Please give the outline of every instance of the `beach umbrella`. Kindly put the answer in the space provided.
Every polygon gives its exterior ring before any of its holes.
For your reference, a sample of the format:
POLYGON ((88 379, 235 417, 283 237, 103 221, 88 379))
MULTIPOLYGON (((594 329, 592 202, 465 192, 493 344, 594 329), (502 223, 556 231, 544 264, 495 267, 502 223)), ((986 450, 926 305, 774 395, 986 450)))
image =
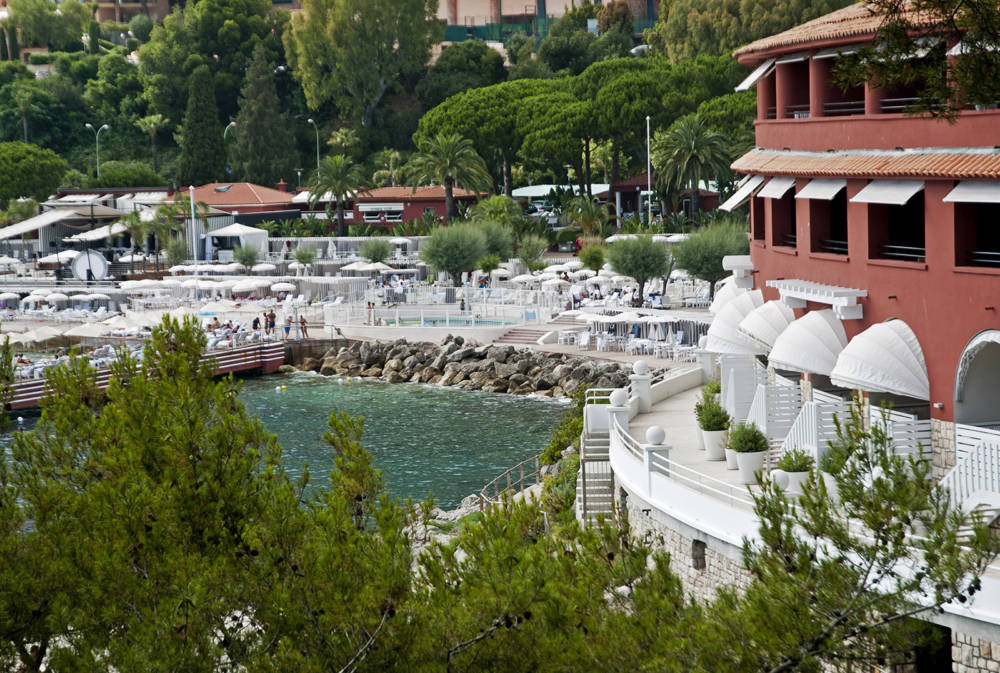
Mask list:
POLYGON ((257 282, 249 281, 242 281, 235 284, 231 287, 231 291, 235 294, 238 293, 246 293, 253 292, 258 289, 259 285, 257 282))
POLYGON ((109 295, 101 293, 93 293, 95 294, 83 295, 92 301, 108 301, 112 298, 109 295))
POLYGON ((296 290, 296 286, 294 284, 287 282, 278 282, 270 286, 270 290, 274 292, 291 292, 296 290))
POLYGON ((177 288, 182 286, 182 281, 172 278, 166 278, 159 281, 162 287, 169 288, 177 288))
POLYGON ((197 289, 202 290, 214 290, 219 288, 219 284, 213 281, 209 280, 202 279, 197 281, 196 285, 197 289))
POLYGON ((181 287, 189 289, 193 288, 197 288, 200 281, 194 278, 187 280, 183 281, 181 287))
POLYGON ((3 255, 5 256, 0 256, 0 266, 8 266, 20 263, 20 260, 9 256, 3 255))
POLYGON ((64 265, 68 264, 79 255, 82 253, 76 250, 64 250, 38 259, 36 263, 43 264, 57 264, 64 265))
POLYGON ((267 263, 258 263, 251 267, 251 271, 255 273, 268 273, 276 271, 277 267, 273 264, 267 263))
POLYGON ((581 269, 583 267, 583 263, 578 260, 571 260, 564 263, 564 266, 568 269, 572 271, 581 269))
POLYGON ((291 263, 287 266, 291 270, 298 270, 305 269, 306 265, 296 261, 291 263))
POLYGON ((133 322, 124 316, 118 315, 103 321, 103 324, 112 329, 133 327, 136 326, 133 322))
POLYGON ((141 253, 133 253, 118 257, 118 262, 124 263, 128 263, 144 261, 146 257, 141 253))
POLYGON ((0 300, 11 300, 9 299, 19 300, 21 296, 16 293, 10 292, 0 293, 0 300))
POLYGON ((568 286, 569 284, 567 281, 557 278, 553 279, 547 280, 542 283, 542 287, 553 288, 557 287, 568 286))
POLYGON ((517 283, 528 283, 535 282, 535 277, 529 274, 522 274, 512 278, 511 281, 517 283))
POLYGON ((83 323, 70 329, 65 332, 65 336, 82 337, 97 337, 109 332, 108 326, 97 323, 83 323))
POLYGON ((604 241, 608 243, 613 243, 618 241, 634 239, 638 237, 634 234, 618 234, 607 237, 604 241))
POLYGON ((30 332, 32 336, 31 340, 40 343, 60 336, 63 334, 60 330, 50 326, 41 326, 30 332))
POLYGON ((171 310, 167 312, 173 319, 181 320, 186 317, 195 316, 199 313, 191 307, 183 306, 171 310))
POLYGON ((565 265, 561 264, 554 265, 549 265, 542 270, 546 273, 561 273, 569 270, 565 265))
POLYGON ((190 270, 190 266, 186 265, 174 265, 169 268, 168 271, 174 274, 181 273, 185 273, 190 270))
POLYGON ((235 309, 235 303, 227 300, 221 300, 206 303, 199 308, 199 314, 224 313, 235 309))
POLYGON ((64 302, 69 300, 69 298, 66 294, 59 292, 54 292, 45 296, 45 300, 51 303, 58 302, 64 302))
POLYGON ((511 271, 507 269, 498 268, 491 271, 490 274, 492 277, 499 278, 506 278, 511 276, 511 271))
POLYGON ((575 271, 574 271, 569 274, 572 279, 577 280, 590 278, 596 275, 596 272, 590 269, 580 269, 575 271))
POLYGON ((363 261, 357 261, 350 263, 341 268, 341 271, 364 271, 368 270, 368 263, 363 261))
POLYGON ((401 237, 395 237, 388 240, 393 245, 407 245, 410 243, 410 239, 401 237))

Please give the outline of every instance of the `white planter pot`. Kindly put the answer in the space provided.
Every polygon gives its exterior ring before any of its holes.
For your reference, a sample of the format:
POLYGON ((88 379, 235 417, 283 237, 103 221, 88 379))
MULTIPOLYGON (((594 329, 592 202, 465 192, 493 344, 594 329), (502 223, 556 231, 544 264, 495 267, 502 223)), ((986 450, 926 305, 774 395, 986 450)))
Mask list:
POLYGON ((752 453, 737 453, 737 461, 740 481, 744 484, 753 484, 757 483, 755 473, 761 471, 763 467, 766 452, 761 451, 752 453))
POLYGON ((724 439, 726 432, 725 430, 717 431, 712 431, 702 430, 701 432, 703 439, 706 452, 706 459, 712 461, 720 461, 725 459, 724 448, 723 450, 724 439))
POLYGON ((789 495, 795 497, 801 496, 803 492, 802 488, 809 475, 809 471, 791 472, 778 469, 772 471, 770 476, 777 485, 789 495))
POLYGON ((820 473, 824 483, 828 496, 833 503, 836 504, 840 502, 839 493, 839 488, 834 476, 830 473, 821 471, 820 473))
POLYGON ((729 448, 725 448, 725 456, 727 464, 727 469, 732 470, 738 470, 737 454, 735 451, 729 448))
POLYGON ((698 439, 698 450, 705 450, 705 445, 703 432, 699 427, 699 432, 697 433, 698 439))

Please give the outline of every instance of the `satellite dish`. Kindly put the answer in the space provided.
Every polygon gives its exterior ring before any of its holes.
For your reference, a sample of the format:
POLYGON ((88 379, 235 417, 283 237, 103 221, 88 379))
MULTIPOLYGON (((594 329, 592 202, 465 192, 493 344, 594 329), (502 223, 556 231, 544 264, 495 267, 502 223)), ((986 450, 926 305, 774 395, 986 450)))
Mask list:
POLYGON ((74 278, 85 281, 90 280, 102 280, 107 277, 109 269, 108 263, 104 256, 98 252, 93 250, 88 250, 75 258, 71 264, 71 268, 74 278))

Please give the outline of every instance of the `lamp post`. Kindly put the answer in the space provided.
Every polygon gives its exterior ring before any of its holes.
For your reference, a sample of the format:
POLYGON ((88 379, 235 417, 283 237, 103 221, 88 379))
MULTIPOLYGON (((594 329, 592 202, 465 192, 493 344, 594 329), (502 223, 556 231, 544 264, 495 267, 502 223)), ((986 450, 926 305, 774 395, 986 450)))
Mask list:
POLYGON ((110 128, 108 124, 103 124, 99 129, 95 129, 91 123, 85 123, 85 128, 89 129, 95 133, 95 138, 96 150, 95 154, 96 166, 96 172, 98 179, 100 176, 100 171, 99 148, 100 150, 99 137, 101 132, 109 130, 110 128))
POLYGON ((651 164, 650 141, 650 116, 646 115, 647 165, 647 220, 650 227, 652 223, 651 212, 651 164))
POLYGON ((236 121, 232 121, 224 128, 224 152, 226 160, 226 169, 227 173, 231 174, 231 167, 228 163, 228 151, 227 138, 229 131, 237 126, 236 121))
POLYGON ((317 123, 311 118, 307 118, 307 122, 313 125, 315 131, 316 147, 316 162, 317 170, 319 170, 320 162, 319 135, 317 123))
POLYGON ((225 128, 224 133, 224 143, 226 142, 228 134, 229 131, 237 126, 236 122, 235 121, 231 121, 225 128))

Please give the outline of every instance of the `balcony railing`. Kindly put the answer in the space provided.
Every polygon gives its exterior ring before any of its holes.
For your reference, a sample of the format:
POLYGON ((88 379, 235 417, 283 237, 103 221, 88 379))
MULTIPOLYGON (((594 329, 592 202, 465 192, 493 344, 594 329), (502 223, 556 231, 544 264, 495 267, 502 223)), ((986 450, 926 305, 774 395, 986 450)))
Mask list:
POLYGON ((922 246, 908 246, 900 245, 886 244, 879 247, 879 258, 886 259, 892 259, 905 261, 924 262, 926 257, 926 249, 922 246))
POLYGON ((1000 251, 982 250, 970 250, 966 252, 966 263, 971 266, 986 266, 995 267, 1000 266, 1000 251))
POLYGON ((808 118, 810 115, 810 107, 808 103, 804 104, 790 105, 786 105, 785 111, 786 117, 795 118, 808 118))
POLYGON ((848 242, 845 240, 825 239, 820 242, 819 251, 832 254, 848 255, 848 242))
POLYGON ((851 101, 829 102, 823 104, 823 112, 825 116, 834 116, 863 115, 865 111, 864 99, 856 101, 851 101))
POLYGON ((909 107, 915 104, 919 99, 916 97, 904 97, 900 98, 889 98, 881 99, 881 113, 896 113, 905 111, 909 107))
POLYGON ((782 246, 793 247, 797 247, 797 235, 789 233, 784 233, 779 235, 777 244, 782 246))

